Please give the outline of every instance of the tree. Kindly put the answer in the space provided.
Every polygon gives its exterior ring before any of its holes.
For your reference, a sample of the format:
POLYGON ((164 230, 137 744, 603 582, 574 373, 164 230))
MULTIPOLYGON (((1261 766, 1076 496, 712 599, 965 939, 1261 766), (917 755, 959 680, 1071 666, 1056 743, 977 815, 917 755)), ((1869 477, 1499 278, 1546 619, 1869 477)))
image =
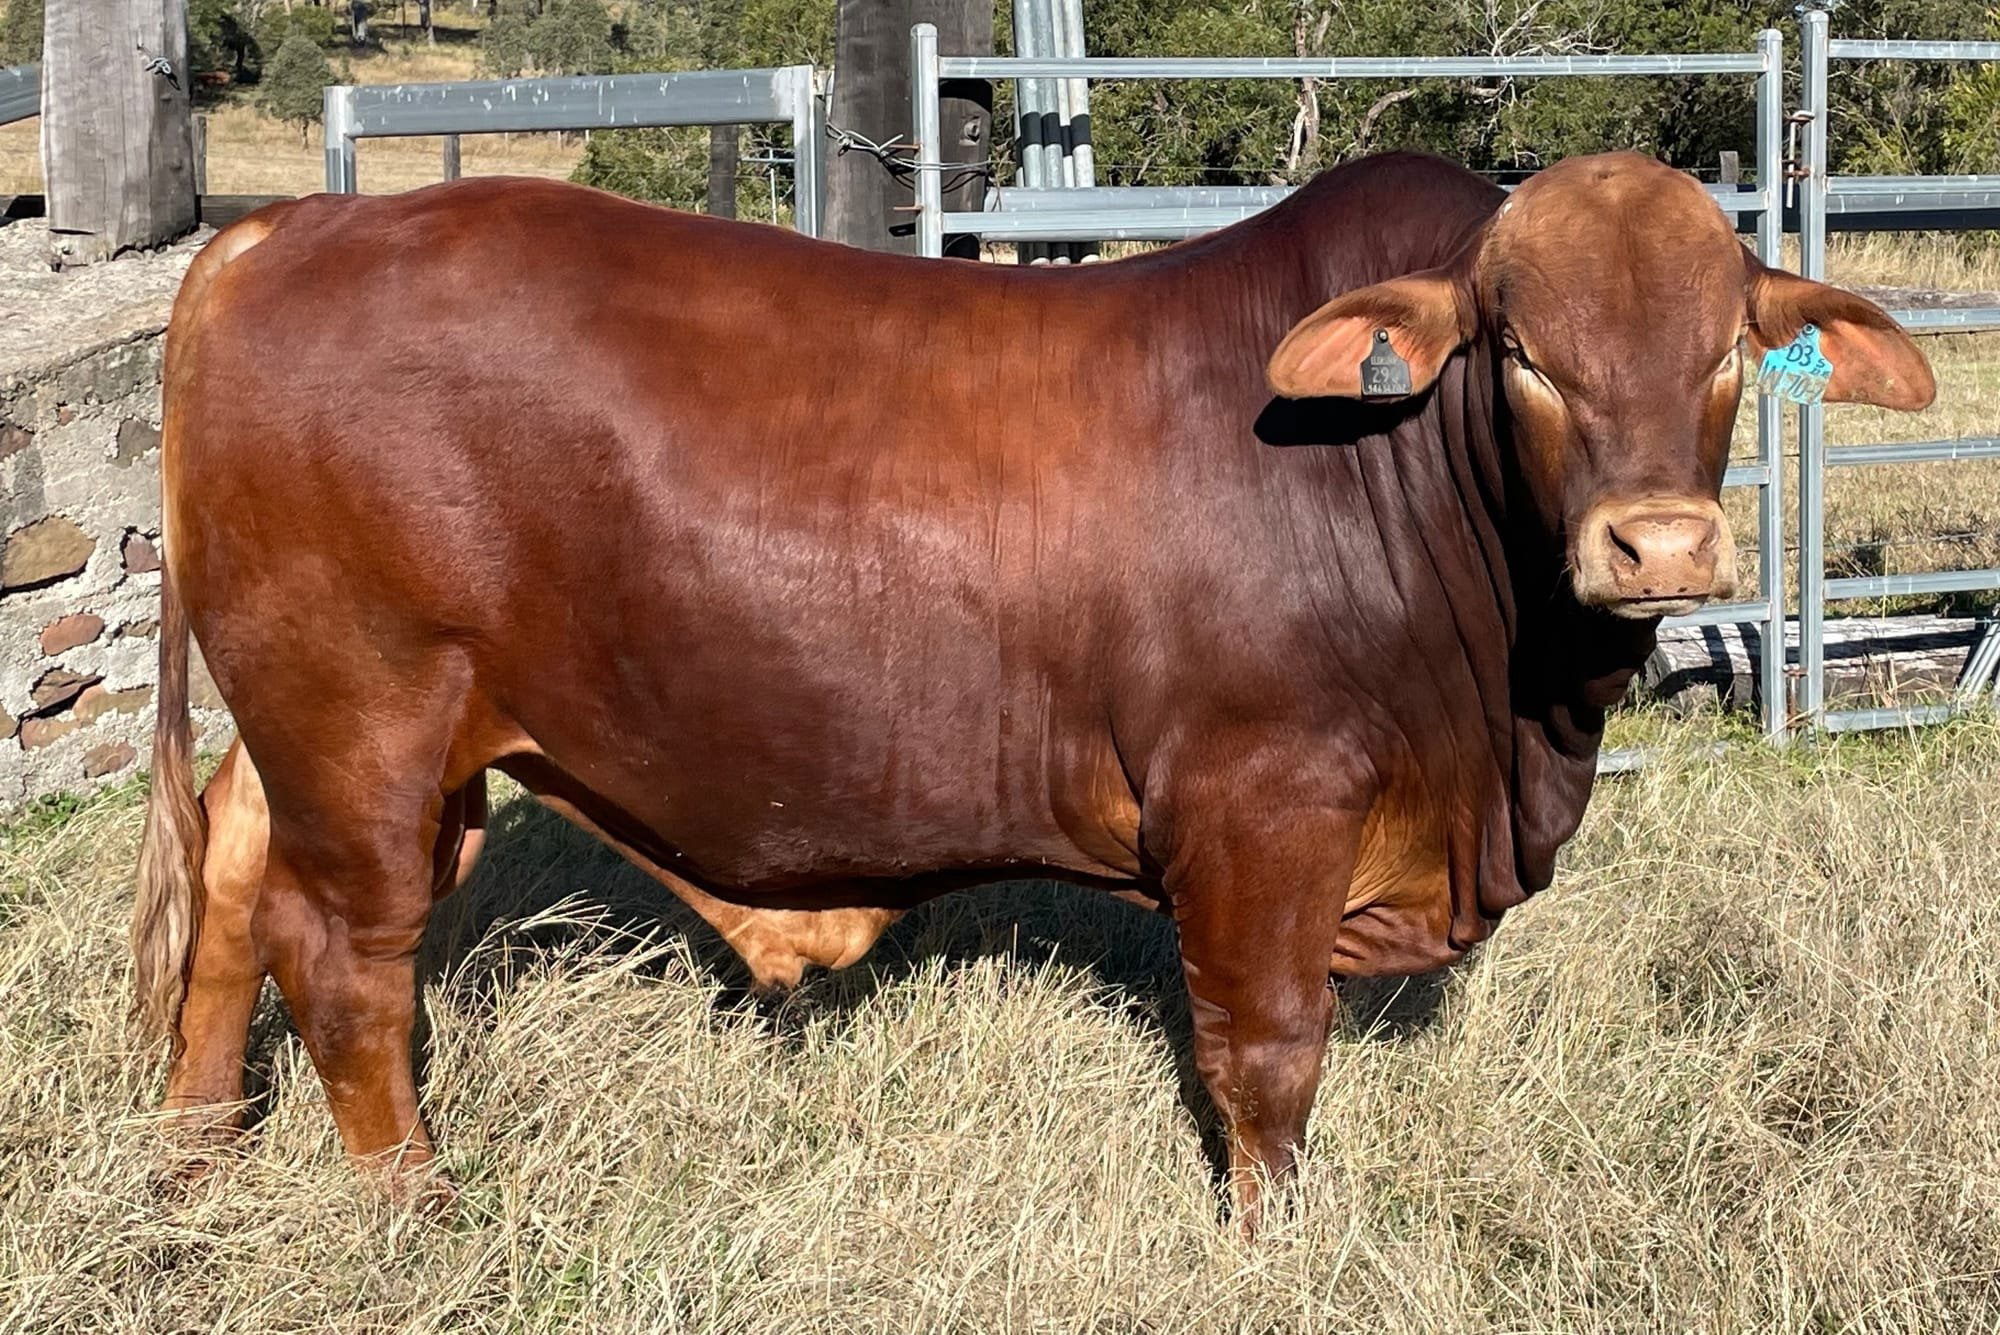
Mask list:
POLYGON ((304 144, 311 126, 320 120, 323 110, 323 89, 334 81, 334 73, 324 53, 318 45, 303 36, 295 34, 286 38, 266 67, 258 88, 258 102, 266 113, 283 122, 297 126, 304 144))
POLYGON ((481 35, 481 65, 488 72, 500 78, 519 77, 532 63, 529 39, 529 19, 512 9, 495 14, 481 35))
MULTIPOLYGON (((614 51, 613 69, 623 72, 716 68, 749 68, 799 64, 828 65, 833 55, 834 0, 654 0, 639 9, 626 9, 627 24, 614 51)), ((707 191, 708 134, 697 127, 594 132, 571 179, 630 196, 690 209, 700 208, 707 191)), ((739 208, 744 217, 777 216, 783 194, 772 195, 771 178, 752 174, 741 183, 739 208)), ((761 125, 745 127, 746 151, 752 157, 784 152, 783 129, 761 125)))
POLYGON ((41 59, 43 44, 44 8, 42 0, 7 0, 6 10, 0 16, 0 67, 35 62, 41 59))
POLYGON ((613 62, 611 39, 612 19, 600 0, 552 0, 528 28, 528 47, 536 64, 545 74, 561 76, 608 72, 613 62))

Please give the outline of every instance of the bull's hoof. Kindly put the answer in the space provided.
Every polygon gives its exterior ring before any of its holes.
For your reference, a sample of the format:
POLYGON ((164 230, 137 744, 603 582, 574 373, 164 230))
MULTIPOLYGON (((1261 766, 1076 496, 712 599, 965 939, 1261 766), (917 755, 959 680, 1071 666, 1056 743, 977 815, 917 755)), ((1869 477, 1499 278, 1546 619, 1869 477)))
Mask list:
POLYGON ((180 1198, 240 1155, 244 1134, 240 1125, 240 1105, 180 1110, 160 1123, 158 1141, 147 1183, 154 1198, 163 1200, 180 1198))
POLYGON ((394 1208, 422 1218, 437 1220, 449 1218, 456 1210, 461 1194, 456 1184, 429 1152, 407 1152, 362 1162, 363 1171, 384 1201, 394 1208))

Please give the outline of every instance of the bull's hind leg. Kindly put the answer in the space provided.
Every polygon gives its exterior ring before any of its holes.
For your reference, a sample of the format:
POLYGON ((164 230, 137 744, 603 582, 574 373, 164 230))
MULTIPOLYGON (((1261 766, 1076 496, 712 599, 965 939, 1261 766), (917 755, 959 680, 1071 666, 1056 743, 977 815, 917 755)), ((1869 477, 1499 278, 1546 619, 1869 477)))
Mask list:
POLYGON ((202 877, 203 901, 200 926, 178 1025, 178 1051, 170 1070, 163 1107, 174 1115, 170 1126, 196 1143, 225 1140, 241 1124, 245 1054, 249 1030, 265 973, 253 937, 253 918, 264 878, 269 826, 263 784, 240 743, 233 744, 201 797, 209 832, 202 877))
MULTIPOLYGON (((394 1170, 422 1167, 432 1158, 432 1143, 418 1106, 413 1066, 417 952, 436 896, 452 884, 460 843, 463 799, 445 793, 437 771, 446 748, 424 723, 413 721, 400 730, 384 727, 332 742, 323 737, 274 739, 270 748, 296 760, 267 762, 264 776, 271 812, 271 844, 258 926, 260 943, 324 1086, 342 1142, 352 1156, 394 1170)), ((391 1183, 400 1188, 408 1179, 398 1170, 391 1183)), ((429 719, 453 712, 432 707, 429 719)))

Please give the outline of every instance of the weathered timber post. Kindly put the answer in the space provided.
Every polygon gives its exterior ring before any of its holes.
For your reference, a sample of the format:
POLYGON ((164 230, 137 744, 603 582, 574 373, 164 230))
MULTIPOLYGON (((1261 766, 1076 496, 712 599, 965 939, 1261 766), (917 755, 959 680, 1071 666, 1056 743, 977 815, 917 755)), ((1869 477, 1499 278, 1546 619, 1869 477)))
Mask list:
POLYGON ((739 157, 739 125, 716 125, 709 128, 709 147, 706 189, 706 212, 713 216, 734 219, 737 215, 736 198, 739 157))
MULTIPOLYGON (((938 28, 940 50, 947 55, 992 54, 992 3, 967 0, 837 0, 834 90, 828 116, 833 127, 854 131, 875 142, 905 145, 891 157, 909 158, 910 29, 917 22, 930 22, 938 28)), ((910 183, 871 153, 852 151, 831 155, 827 164, 827 238, 875 250, 916 254, 910 183)), ((989 155, 992 86, 982 81, 952 81, 942 87, 940 115, 944 161, 985 165, 989 155)), ((984 205, 985 175, 971 170, 945 174, 944 207, 950 211, 977 211, 984 205)), ((946 240, 946 255, 977 258, 977 238, 953 237, 946 240)))
POLYGON ((128 250, 159 245, 191 230, 198 218, 191 134, 185 0, 47 0, 44 28, 42 146, 53 261, 60 266, 84 266, 128 250))

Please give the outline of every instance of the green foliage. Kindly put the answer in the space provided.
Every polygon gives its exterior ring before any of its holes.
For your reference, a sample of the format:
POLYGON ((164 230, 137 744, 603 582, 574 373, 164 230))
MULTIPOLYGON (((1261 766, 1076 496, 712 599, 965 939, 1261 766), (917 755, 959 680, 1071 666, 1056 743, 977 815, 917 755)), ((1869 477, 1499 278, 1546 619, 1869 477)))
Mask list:
POLYGON ((188 25, 191 66, 197 70, 226 70, 234 77, 241 77, 258 51, 257 40, 238 0, 189 0, 188 25))
POLYGON ((6 0, 4 12, 0 12, 0 66, 35 62, 41 58, 43 38, 44 16, 44 0, 6 0))
MULTIPOLYGON (((613 31, 621 31, 601 0, 550 0, 534 13, 517 7, 505 9, 491 20, 481 36, 481 67, 498 77, 509 78, 531 73, 554 76, 610 72, 616 65, 613 31)), ((672 68, 676 66, 656 64, 649 68, 672 68)))
POLYGON ((1946 168, 1952 172, 1985 173, 2000 171, 2000 68, 1985 66, 1960 72, 1945 92, 1942 141, 1946 168))
POLYGON ((257 45, 269 60, 275 61, 275 56, 290 38, 297 36, 321 48, 330 48, 340 40, 339 21, 332 10, 304 3, 294 5, 289 11, 275 4, 266 4, 256 19, 253 29, 257 45))
POLYGON ((335 81, 334 72, 321 48, 303 35, 295 34, 286 38, 266 67, 257 94, 258 103, 268 115, 299 128, 303 143, 310 126, 318 122, 322 113, 324 88, 335 81))
MULTIPOLYGON (((1755 81, 1745 76, 1690 76, 1685 78, 1332 80, 1301 87, 1278 80, 1093 83, 1093 128, 1100 183, 1168 184, 1295 181, 1349 157, 1400 146, 1437 152, 1482 170, 1527 170, 1576 153, 1633 147, 1685 167, 1711 171, 1725 150, 1754 163, 1755 81)), ((1086 24, 1093 55, 1238 55, 1271 56, 1500 55, 1749 51, 1760 28, 1780 27, 1794 69, 1799 41, 1790 0, 1124 0, 1086 0, 1086 24)), ((2000 170, 2000 74, 1976 65, 1841 62, 1834 67, 1834 170, 1843 172, 2000 170)), ((834 0, 651 0, 625 6, 614 53, 615 69, 667 69, 832 62, 834 0)), ((705 163, 697 135, 648 131, 594 136, 575 179, 685 205, 700 199, 705 163)), ((1845 0, 1833 23, 1843 36, 1975 39, 1993 36, 1992 0, 1845 0)), ((996 97, 996 151, 1003 177, 1010 169, 1011 88, 1001 85, 996 97)), ((530 24, 520 18, 516 70, 537 66, 530 24)), ((996 0, 997 48, 1011 50, 1011 0, 996 0)), ((774 141, 759 131, 749 151, 774 141)))
MULTIPOLYGON (((1939 62, 1840 62, 1833 65, 1830 90, 1834 118, 1831 166, 1835 172, 1905 174, 1951 171, 1955 153, 1968 148, 1961 140, 1957 151, 1949 147, 1949 127, 1955 115, 1972 114, 1962 95, 1955 113, 1950 90, 1967 78, 1967 68, 1939 62)), ((1985 0, 1850 0, 1833 13, 1834 31, 1844 37, 1925 40, 1975 40, 1991 37, 1993 25, 1985 0)))
POLYGON ((529 39, 530 19, 518 11, 510 9, 500 13, 491 20, 481 35, 481 65, 484 70, 500 78, 518 77, 533 64, 529 39))
MULTIPOLYGON (((833 59, 834 0, 662 0, 629 13, 612 66, 619 71, 768 67, 804 63, 827 66, 833 59)), ((626 195, 687 208, 698 208, 705 197, 708 132, 698 129, 646 129, 594 133, 571 179, 626 195)), ((743 217, 773 216, 770 178, 757 176, 746 163, 739 203, 743 217)), ((788 150, 785 130, 758 125, 744 129, 745 156, 788 150)))
POLYGON ((550 75, 571 75, 609 72, 613 53, 610 37, 613 22, 601 0, 552 0, 529 27, 529 47, 540 70, 550 75))

